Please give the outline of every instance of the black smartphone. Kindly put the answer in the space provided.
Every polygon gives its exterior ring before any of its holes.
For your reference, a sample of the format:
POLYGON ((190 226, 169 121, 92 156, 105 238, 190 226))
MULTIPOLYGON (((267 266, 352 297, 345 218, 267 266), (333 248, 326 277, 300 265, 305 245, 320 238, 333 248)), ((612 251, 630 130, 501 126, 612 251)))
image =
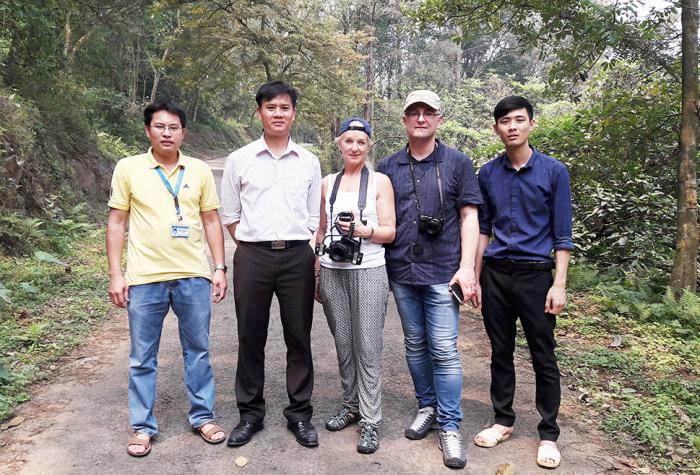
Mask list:
POLYGON ((450 286, 450 290, 455 299, 460 303, 458 304, 463 304, 464 302, 464 298, 463 293, 459 284, 460 283, 455 283, 450 286))

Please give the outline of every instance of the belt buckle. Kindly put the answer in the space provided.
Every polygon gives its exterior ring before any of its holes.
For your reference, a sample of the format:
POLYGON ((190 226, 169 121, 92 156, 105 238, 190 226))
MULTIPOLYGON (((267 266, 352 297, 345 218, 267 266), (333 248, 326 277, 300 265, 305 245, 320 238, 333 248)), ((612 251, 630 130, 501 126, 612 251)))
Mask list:
POLYGON ((279 250, 286 249, 287 245, 286 241, 282 240, 277 240, 279 241, 271 241, 271 249, 275 250, 279 250))

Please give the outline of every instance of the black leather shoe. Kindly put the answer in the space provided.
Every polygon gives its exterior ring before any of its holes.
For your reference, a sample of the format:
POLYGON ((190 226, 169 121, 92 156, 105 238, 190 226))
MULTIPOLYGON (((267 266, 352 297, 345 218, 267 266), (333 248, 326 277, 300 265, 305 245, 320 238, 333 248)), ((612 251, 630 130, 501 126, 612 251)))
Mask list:
POLYGON ((293 422, 288 422, 287 425, 288 429, 294 433, 297 442, 302 445, 308 447, 313 447, 318 446, 318 436, 314 426, 310 422, 304 421, 293 422))
POLYGON ((240 421, 229 434, 227 442, 228 446, 232 447, 245 445, 247 443, 252 439, 254 433, 263 429, 263 423, 261 422, 240 421))

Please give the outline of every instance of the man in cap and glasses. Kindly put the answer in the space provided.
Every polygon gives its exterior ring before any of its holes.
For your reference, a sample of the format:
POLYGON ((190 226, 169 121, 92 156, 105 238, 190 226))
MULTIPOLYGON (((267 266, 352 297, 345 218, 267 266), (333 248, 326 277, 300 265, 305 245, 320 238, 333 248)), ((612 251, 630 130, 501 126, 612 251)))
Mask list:
POLYGON ((390 285, 394 295, 405 337, 406 358, 414 384, 419 411, 405 433, 408 439, 423 439, 432 428, 439 428, 438 445, 443 452, 443 461, 448 467, 461 468, 467 464, 459 427, 462 418, 461 403, 462 374, 460 358, 457 348, 459 304, 450 287, 465 301, 474 295, 476 286, 474 268, 479 232, 477 207, 483 202, 471 161, 462 153, 436 140, 436 132, 442 121, 440 97, 428 89, 410 92, 405 102, 402 118, 409 144, 379 163, 378 171, 388 176, 393 184, 397 222, 395 242, 387 246, 385 256, 390 285))

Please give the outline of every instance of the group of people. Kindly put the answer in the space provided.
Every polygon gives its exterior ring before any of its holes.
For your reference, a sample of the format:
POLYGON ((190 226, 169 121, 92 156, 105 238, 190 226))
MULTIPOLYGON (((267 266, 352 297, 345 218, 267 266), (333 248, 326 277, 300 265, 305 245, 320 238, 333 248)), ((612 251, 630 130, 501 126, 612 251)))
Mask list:
POLYGON ((381 362, 384 323, 390 290, 395 300, 404 333, 406 358, 416 394, 417 410, 404 435, 413 440, 425 438, 431 429, 438 429, 437 441, 447 467, 464 468, 467 458, 460 432, 462 373, 458 346, 459 305, 470 302, 482 312, 491 347, 491 398, 495 415, 494 425, 474 437, 476 446, 495 447, 513 433, 515 377, 513 358, 518 317, 521 321, 536 373, 536 405, 541 417, 536 464, 551 468, 559 466, 557 414, 560 403, 560 379, 554 351, 555 316, 565 305, 569 252, 573 250, 569 177, 565 165, 529 146, 529 135, 535 125, 532 106, 524 97, 508 96, 495 105, 493 129, 505 146, 505 152, 482 167, 477 178, 469 157, 435 138, 443 119, 440 97, 430 90, 416 90, 406 96, 402 116, 408 143, 371 170, 366 161, 372 145, 372 126, 362 117, 350 117, 340 124, 335 141, 343 159, 343 170, 322 178, 318 158, 289 137, 297 109, 298 90, 282 81, 271 81, 261 86, 255 97, 264 135, 227 157, 221 187, 222 216, 212 173, 206 164, 179 152, 186 130, 186 114, 172 102, 153 102, 144 111, 145 132, 152 146, 147 153, 119 160, 112 179, 107 238, 111 301, 128 309, 131 342, 128 396, 132 436, 126 448, 131 456, 147 456, 158 427, 153 412, 156 389, 156 359, 164 317, 171 307, 178 319, 192 427, 206 442, 242 446, 262 429, 265 415, 264 382, 265 349, 272 297, 277 297, 287 354, 286 379, 289 404, 283 411, 297 442, 310 448, 318 445, 318 433, 311 422, 314 375, 310 336, 314 299, 322 304, 336 346, 343 404, 324 424, 328 431, 359 427, 358 453, 378 451, 382 412, 381 362), (238 336, 238 358, 235 391, 240 420, 227 436, 214 417, 214 379, 208 354, 211 302, 223 301, 227 287, 222 224, 235 240, 233 287, 238 336), (211 274, 201 238, 206 238, 215 266, 211 274), (128 222, 127 273, 120 268, 128 222))

